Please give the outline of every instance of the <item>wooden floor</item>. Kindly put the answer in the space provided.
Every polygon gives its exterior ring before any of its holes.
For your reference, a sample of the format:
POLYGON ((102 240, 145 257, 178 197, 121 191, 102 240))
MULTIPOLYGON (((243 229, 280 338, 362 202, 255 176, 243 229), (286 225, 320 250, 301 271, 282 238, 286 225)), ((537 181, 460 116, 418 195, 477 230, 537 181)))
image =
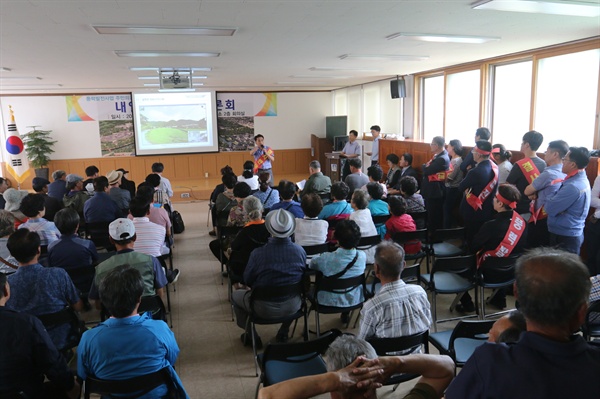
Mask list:
MULTIPOLYGON (((170 179, 174 194, 172 201, 175 202, 184 202, 204 200, 209 200, 210 196, 216 185, 221 184, 221 179, 213 178, 190 180, 178 180, 170 179)), ((276 185, 283 178, 294 182, 298 182, 308 178, 308 173, 306 175, 296 174, 284 176, 275 176, 276 185)), ((165 177, 170 178, 166 174, 165 177)))

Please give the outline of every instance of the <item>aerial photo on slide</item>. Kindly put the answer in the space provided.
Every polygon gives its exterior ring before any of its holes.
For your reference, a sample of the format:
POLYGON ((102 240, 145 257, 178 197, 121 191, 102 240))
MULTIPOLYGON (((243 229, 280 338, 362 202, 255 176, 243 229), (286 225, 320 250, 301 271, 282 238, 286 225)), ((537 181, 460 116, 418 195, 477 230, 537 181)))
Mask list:
POLYGON ((182 105, 160 105, 144 106, 140 107, 140 111, 142 138, 146 145, 163 145, 187 143, 207 143, 209 139, 208 136, 206 118, 206 108, 204 104, 194 104, 182 105))

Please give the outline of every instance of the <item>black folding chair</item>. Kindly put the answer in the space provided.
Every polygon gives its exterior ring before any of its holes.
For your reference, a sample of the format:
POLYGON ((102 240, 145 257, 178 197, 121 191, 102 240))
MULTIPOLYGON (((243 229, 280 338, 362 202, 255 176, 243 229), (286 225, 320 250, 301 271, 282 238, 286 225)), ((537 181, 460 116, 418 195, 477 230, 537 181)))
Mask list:
POLYGON ((494 257, 489 257, 485 259, 478 269, 475 275, 475 281, 478 288, 478 299, 476 296, 476 302, 479 301, 479 316, 482 320, 487 317, 491 317, 506 313, 511 310, 508 310, 486 315, 485 308, 486 303, 484 289, 494 289, 490 298, 494 297, 497 291, 512 286, 515 280, 515 262, 519 256, 511 256, 502 258, 494 257))
POLYGON ((114 397, 137 398, 142 396, 162 385, 167 385, 169 393, 169 398, 179 398, 176 392, 173 381, 169 372, 169 368, 166 367, 153 373, 127 379, 119 380, 104 380, 89 376, 85 379, 84 386, 84 398, 89 399, 91 394, 95 393, 105 397, 114 397))
POLYGON ((463 367, 476 349, 487 341, 488 337, 488 333, 495 321, 493 320, 481 320, 473 321, 461 320, 454 329, 440 332, 432 333, 429 336, 429 342, 439 350, 440 354, 448 355, 453 359, 457 367, 463 367))

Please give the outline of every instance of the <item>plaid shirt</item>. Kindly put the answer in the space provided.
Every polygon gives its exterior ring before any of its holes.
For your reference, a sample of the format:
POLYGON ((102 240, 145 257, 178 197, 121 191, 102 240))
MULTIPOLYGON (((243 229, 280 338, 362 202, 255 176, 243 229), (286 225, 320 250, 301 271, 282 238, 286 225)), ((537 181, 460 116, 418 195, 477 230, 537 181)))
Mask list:
POLYGON ((600 300, 600 275, 595 276, 591 277, 591 281, 592 283, 590 295, 589 300, 591 302, 598 300, 600 300))
POLYGON ((53 242, 59 240, 61 234, 53 222, 50 222, 43 218, 39 218, 37 219, 29 219, 18 227, 19 229, 26 228, 33 232, 36 232, 39 236, 41 241, 40 245, 48 245, 53 242))

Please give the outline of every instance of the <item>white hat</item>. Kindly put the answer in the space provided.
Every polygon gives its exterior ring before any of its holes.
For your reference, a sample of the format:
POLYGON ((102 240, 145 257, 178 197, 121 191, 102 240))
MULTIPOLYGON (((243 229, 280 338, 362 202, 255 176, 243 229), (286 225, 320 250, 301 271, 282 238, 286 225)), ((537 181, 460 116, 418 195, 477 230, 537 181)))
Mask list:
POLYGON ((123 176, 123 172, 113 170, 106 175, 108 181, 110 186, 111 185, 116 184, 122 177, 123 176))
POLYGON ((292 235, 295 231, 296 223, 294 215, 288 211, 281 209, 277 209, 277 210, 269 212, 265 220, 266 227, 269 232, 273 237, 282 238, 286 238, 292 235))
POLYGON ((110 237, 114 240, 119 241, 130 239, 135 235, 135 227, 132 221, 126 218, 120 218, 110 223, 109 228, 109 233, 110 237))

